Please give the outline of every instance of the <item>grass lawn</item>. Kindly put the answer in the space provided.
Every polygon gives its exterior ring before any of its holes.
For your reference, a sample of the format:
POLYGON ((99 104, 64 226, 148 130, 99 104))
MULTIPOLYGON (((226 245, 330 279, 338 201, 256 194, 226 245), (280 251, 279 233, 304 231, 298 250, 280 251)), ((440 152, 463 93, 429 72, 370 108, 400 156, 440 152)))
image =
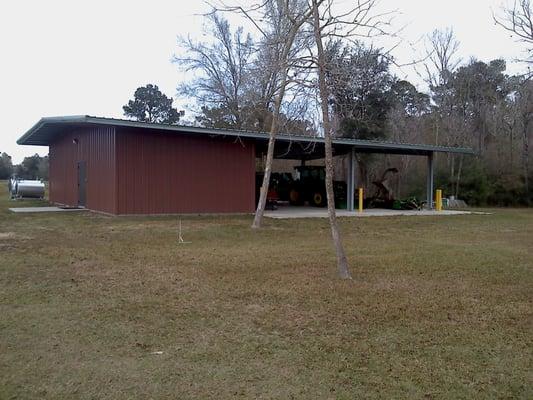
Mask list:
MULTIPOLYGON (((183 217, 184 244, 177 245, 177 217, 110 217, 88 213, 10 214, 6 207, 11 206, 4 183, 0 188, 0 399, 160 399, 254 398, 269 399, 418 399, 533 398, 533 210, 498 209, 491 215, 341 219, 341 227, 354 278, 353 283, 337 279, 327 220, 266 220, 265 228, 255 233, 249 229, 252 217, 183 217)), ((39 203, 20 201, 15 207, 39 203)))

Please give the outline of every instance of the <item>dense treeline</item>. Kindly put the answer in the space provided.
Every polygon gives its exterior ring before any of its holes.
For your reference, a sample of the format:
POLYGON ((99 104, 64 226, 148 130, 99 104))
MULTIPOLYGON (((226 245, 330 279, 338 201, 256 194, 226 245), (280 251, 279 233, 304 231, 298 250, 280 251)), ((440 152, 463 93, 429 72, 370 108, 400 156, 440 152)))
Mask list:
POLYGON ((27 157, 19 164, 13 166, 11 157, 6 153, 4 152, 0 154, 0 179, 7 179, 13 176, 22 179, 39 179, 48 180, 48 156, 41 157, 37 154, 27 157))
MULTIPOLYGON (((455 195, 474 205, 530 205, 533 199, 530 145, 533 128, 533 82, 526 76, 507 74, 505 60, 494 60, 487 63, 473 58, 462 62, 457 58, 459 44, 451 30, 435 32, 428 37, 429 54, 422 66, 426 89, 422 92, 413 84, 394 75, 392 68, 394 61, 386 51, 355 41, 332 40, 327 43, 327 82, 330 87, 330 99, 337 135, 362 139, 468 147, 476 150, 477 156, 446 155, 438 157, 436 183, 449 195, 455 195)), ((214 40, 209 43, 181 40, 182 52, 174 59, 182 69, 199 72, 195 78, 179 87, 181 93, 196 100, 200 106, 195 122, 204 126, 266 131, 272 116, 277 70, 271 67, 276 54, 272 54, 272 47, 255 41, 240 28, 233 31, 226 20, 213 13, 207 30, 214 40)), ((322 130, 317 117, 316 86, 306 74, 304 62, 290 66, 292 75, 280 117, 280 130, 290 133, 316 135, 322 130)), ((359 156, 358 160, 361 183, 370 189, 372 180, 387 167, 396 167, 400 171, 395 177, 396 195, 402 197, 423 194, 425 171, 424 161, 413 157, 387 156, 359 156)))
POLYGON ((472 60, 449 74, 449 78, 444 82, 431 88, 433 104, 430 116, 433 127, 429 130, 428 135, 434 134, 436 143, 474 148, 478 152, 478 157, 449 157, 439 170, 441 183, 447 188, 449 193, 460 195, 477 204, 494 204, 503 205, 530 204, 533 197, 530 184, 532 177, 530 166, 531 158, 529 147, 532 138, 533 118, 533 82, 526 77, 520 76, 510 76, 505 73, 506 66, 504 60, 495 60, 488 63, 472 60))
POLYGON ((3 152, 1 153, 0 154, 0 179, 7 179, 12 176, 13 172, 13 166, 11 156, 4 152, 3 152))

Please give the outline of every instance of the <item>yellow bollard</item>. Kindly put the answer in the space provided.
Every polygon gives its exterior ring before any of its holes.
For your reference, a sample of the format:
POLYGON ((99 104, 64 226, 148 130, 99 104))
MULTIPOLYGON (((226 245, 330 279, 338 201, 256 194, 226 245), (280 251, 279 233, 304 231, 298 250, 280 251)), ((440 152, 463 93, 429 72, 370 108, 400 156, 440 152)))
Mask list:
POLYGON ((442 191, 441 189, 437 189, 436 192, 436 198, 435 203, 436 211, 442 211, 442 191))
POLYGON ((358 212, 363 212, 363 188, 358 188, 358 212))

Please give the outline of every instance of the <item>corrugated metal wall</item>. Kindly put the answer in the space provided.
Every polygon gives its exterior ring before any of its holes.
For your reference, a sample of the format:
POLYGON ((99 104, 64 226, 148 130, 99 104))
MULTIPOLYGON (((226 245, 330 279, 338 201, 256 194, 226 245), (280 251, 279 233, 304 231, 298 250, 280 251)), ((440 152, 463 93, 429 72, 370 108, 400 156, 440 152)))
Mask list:
POLYGON ((50 145, 49 151, 50 161, 50 201, 70 206, 78 206, 78 161, 85 161, 87 169, 87 181, 86 185, 87 201, 86 208, 116 214, 117 200, 116 196, 115 127, 87 127, 65 133, 62 137, 50 145))
POLYGON ((122 214, 195 213, 253 212, 255 199, 255 151, 253 143, 226 139, 183 135, 122 128, 117 128, 116 138, 117 160, 117 176, 118 192, 117 213, 122 214))

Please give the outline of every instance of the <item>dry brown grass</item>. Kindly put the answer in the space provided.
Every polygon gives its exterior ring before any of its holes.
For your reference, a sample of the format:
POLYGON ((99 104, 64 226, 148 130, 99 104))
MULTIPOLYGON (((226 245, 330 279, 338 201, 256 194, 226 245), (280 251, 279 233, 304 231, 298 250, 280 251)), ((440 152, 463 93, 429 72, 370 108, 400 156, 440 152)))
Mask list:
POLYGON ((184 239, 192 243, 177 245, 177 218, 111 218, 85 213, 18 215, 6 213, 7 201, 0 201, 0 398, 181 398, 321 398, 349 399, 358 398, 532 398, 533 210, 495 210, 495 214, 451 217, 381 218, 342 220, 341 224, 355 281, 347 282, 336 279, 327 220, 269 221, 259 233, 249 230, 250 217, 183 217, 184 239))

